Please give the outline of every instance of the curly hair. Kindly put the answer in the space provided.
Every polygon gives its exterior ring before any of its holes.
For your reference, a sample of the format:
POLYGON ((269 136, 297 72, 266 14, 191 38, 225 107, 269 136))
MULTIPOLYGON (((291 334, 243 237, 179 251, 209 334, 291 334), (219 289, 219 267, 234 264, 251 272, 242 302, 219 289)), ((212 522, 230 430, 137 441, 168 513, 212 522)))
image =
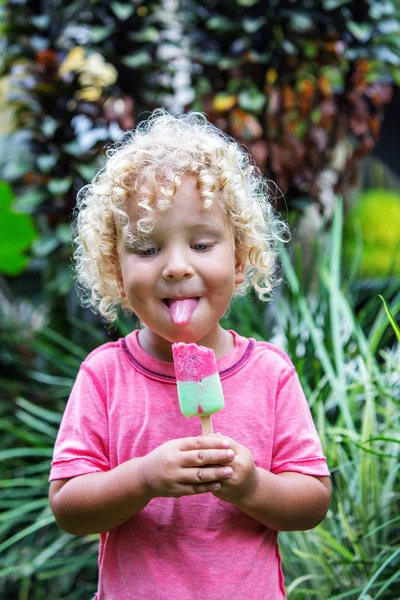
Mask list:
POLYGON ((176 192, 186 177, 194 175, 205 209, 217 202, 224 212, 234 236, 236 260, 245 265, 246 275, 244 282, 235 288, 235 295, 244 295, 251 285, 261 300, 269 300, 273 288, 278 282, 276 275, 277 242, 285 238, 288 231, 287 225, 276 216, 268 198, 268 184, 247 153, 238 143, 211 124, 203 114, 194 112, 184 115, 174 116, 159 108, 132 131, 126 133, 118 143, 107 151, 108 159, 105 166, 95 177, 92 183, 80 189, 73 227, 77 281, 83 304, 96 310, 108 321, 114 321, 120 307, 130 310, 126 300, 121 293, 121 277, 117 247, 118 236, 122 234, 127 244, 135 244, 141 236, 152 233, 155 212, 168 210, 176 192), (128 197, 134 197, 141 216, 133 232, 126 211, 128 197))

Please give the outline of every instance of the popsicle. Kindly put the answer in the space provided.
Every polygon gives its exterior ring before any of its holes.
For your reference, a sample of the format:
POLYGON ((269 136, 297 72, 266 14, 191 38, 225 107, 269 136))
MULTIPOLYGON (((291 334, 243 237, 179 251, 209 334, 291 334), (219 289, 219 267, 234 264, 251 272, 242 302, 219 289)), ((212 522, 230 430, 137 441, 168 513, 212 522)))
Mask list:
POLYGON ((213 433, 211 415, 224 408, 224 399, 222 387, 218 371, 216 358, 213 350, 193 343, 187 344, 181 342, 172 344, 173 357, 177 383, 179 401, 182 414, 186 417, 198 416, 201 420, 203 434, 213 433))

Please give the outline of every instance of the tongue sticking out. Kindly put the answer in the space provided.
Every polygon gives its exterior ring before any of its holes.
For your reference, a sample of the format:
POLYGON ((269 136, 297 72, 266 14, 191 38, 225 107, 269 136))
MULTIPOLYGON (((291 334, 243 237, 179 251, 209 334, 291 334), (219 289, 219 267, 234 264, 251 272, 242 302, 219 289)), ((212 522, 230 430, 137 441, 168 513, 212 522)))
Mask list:
POLYGON ((185 325, 189 322, 198 303, 198 299, 194 298, 187 298, 189 299, 175 300, 170 299, 169 308, 170 312, 173 322, 178 325, 185 325))

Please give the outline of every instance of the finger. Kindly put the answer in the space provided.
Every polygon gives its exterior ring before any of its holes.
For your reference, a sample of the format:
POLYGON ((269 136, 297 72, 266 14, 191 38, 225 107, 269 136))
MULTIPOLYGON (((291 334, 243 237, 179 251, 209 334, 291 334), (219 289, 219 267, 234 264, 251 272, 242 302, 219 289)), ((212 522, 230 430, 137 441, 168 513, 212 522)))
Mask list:
POLYGON ((209 492, 216 492, 221 489, 221 483, 217 481, 214 481, 205 483, 185 484, 177 484, 175 490, 170 495, 177 498, 184 496, 201 494, 209 492))
POLYGON ((215 492, 221 489, 221 483, 220 483, 216 481, 206 484, 195 484, 192 488, 194 494, 200 494, 208 492, 215 492))
POLYGON ((178 441, 178 445, 179 449, 184 451, 188 450, 197 449, 227 449, 231 447, 231 442, 228 438, 221 436, 217 436, 211 435, 209 436, 202 436, 183 438, 178 441))
POLYGON ((202 467, 198 468, 188 468, 183 470, 178 482, 182 483, 195 484, 206 483, 210 483, 217 480, 223 480, 227 479, 231 477, 233 473, 232 467, 219 467, 215 468, 211 467, 202 467))
POLYGON ((182 453, 181 462, 182 467, 200 466, 218 464, 231 461, 235 456, 234 450, 230 449, 227 450, 223 449, 212 450, 206 449, 202 449, 200 450, 190 450, 182 453))

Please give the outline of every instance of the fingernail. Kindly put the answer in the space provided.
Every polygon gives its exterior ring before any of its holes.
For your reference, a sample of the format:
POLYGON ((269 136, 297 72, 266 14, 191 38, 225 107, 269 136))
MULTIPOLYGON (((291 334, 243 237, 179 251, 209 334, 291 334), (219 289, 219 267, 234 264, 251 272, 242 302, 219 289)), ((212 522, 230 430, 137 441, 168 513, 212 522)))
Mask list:
POLYGON ((232 458, 236 455, 235 454, 233 450, 228 450, 226 454, 227 454, 227 457, 232 458))
POLYGON ((211 489, 215 490, 219 490, 221 488, 221 484, 217 482, 216 483, 212 483, 210 487, 211 487, 211 489))
POLYGON ((234 470, 230 467, 227 467, 223 469, 223 474, 224 476, 228 476, 232 475, 233 471, 234 470))
POLYGON ((230 443, 229 440, 223 440, 223 446, 224 448, 228 448, 230 447, 230 443))

